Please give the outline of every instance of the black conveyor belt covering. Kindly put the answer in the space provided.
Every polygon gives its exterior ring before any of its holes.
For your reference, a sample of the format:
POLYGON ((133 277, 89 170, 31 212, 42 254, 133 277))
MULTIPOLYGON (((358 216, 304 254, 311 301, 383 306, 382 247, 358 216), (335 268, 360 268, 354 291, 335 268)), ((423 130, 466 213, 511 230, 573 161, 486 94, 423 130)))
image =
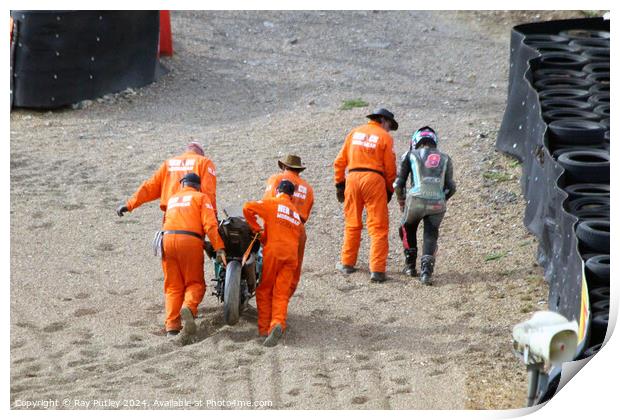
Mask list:
POLYGON ((552 157, 548 148, 547 126, 542 117, 538 94, 532 85, 533 75, 539 64, 539 54, 536 49, 527 45, 523 41, 528 34, 557 34, 561 31, 573 29, 586 29, 602 31, 609 31, 609 22, 601 18, 589 18, 533 23, 516 26, 512 28, 508 100, 496 145, 498 150, 514 156, 522 162, 521 187, 527 202, 523 224, 539 239, 539 262, 545 269, 545 278, 549 284, 549 309, 560 313, 570 320, 585 322, 582 318, 582 283, 584 279, 584 264, 579 252, 575 229, 577 218, 566 211, 563 205, 568 196, 562 189, 566 183, 564 170, 552 157))
POLYGON ((154 81, 158 61, 159 11, 10 11, 14 21, 15 50, 12 59, 12 105, 18 107, 51 109, 131 88, 141 87, 154 81))

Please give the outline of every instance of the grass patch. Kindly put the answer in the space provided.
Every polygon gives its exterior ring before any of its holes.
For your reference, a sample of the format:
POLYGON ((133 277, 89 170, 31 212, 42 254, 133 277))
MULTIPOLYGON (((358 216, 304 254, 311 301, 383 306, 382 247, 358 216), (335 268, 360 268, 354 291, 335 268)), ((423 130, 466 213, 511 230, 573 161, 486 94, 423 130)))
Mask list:
POLYGON ((501 182, 505 182, 510 181, 514 178, 509 174, 505 173, 502 172, 488 171, 484 173, 483 174, 483 178, 489 180, 500 183, 501 182))
POLYGON ((528 313, 530 312, 535 308, 530 304, 521 308, 521 312, 524 313, 528 313))
POLYGON ((538 275, 530 275, 526 277, 525 280, 529 282, 535 282, 539 281, 543 279, 542 276, 538 275))
POLYGON ((581 10, 581 13, 586 17, 590 18, 599 17, 603 15, 600 10, 581 10))
POLYGON ((521 242, 517 245, 520 247, 524 247, 530 244, 531 243, 533 243, 529 240, 526 240, 521 242))
POLYGON ((485 256, 485 262, 501 259, 507 255, 507 253, 506 251, 502 251, 500 252, 492 253, 485 256))
POLYGON ((348 100, 343 101, 342 106, 341 104, 340 110, 349 110, 354 108, 365 107, 369 105, 368 103, 364 101, 360 98, 356 99, 348 100))
POLYGON ((516 160, 513 160, 507 165, 511 168, 515 168, 521 165, 521 164, 522 163, 515 159, 516 160))
POLYGON ((506 269, 508 270, 504 270, 500 271, 499 275, 503 277, 511 276, 512 275, 516 273, 516 270, 512 269, 506 269))

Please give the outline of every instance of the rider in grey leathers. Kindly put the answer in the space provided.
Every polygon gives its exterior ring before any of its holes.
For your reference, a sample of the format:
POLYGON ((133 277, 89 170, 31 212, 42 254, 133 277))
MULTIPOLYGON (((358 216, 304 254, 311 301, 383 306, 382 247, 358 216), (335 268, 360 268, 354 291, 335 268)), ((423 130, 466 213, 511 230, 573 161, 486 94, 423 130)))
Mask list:
POLYGON ((403 213, 399 234, 403 242, 405 258, 405 273, 412 277, 417 276, 416 268, 417 248, 416 232, 420 222, 424 220, 424 233, 423 254, 421 258, 421 282, 428 285, 433 284, 431 278, 433 273, 440 225, 445 213, 447 200, 456 192, 456 185, 453 179, 453 168, 451 158, 446 154, 437 150, 438 137, 432 128, 425 126, 416 131, 412 137, 410 149, 401 158, 399 172, 394 185, 400 208, 403 213), (411 180, 411 187, 407 191, 406 186, 409 176, 411 180))

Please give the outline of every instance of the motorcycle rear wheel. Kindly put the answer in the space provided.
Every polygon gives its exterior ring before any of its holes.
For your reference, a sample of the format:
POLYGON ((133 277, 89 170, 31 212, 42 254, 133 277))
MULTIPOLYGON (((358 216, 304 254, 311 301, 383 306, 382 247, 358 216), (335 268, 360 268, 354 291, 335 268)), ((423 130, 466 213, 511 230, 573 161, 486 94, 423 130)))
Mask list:
POLYGON ((234 325, 238 323, 240 315, 240 302, 241 298, 240 294, 241 284, 241 275, 242 271, 240 262, 235 260, 228 262, 226 268, 226 273, 224 291, 224 319, 227 325, 234 325))

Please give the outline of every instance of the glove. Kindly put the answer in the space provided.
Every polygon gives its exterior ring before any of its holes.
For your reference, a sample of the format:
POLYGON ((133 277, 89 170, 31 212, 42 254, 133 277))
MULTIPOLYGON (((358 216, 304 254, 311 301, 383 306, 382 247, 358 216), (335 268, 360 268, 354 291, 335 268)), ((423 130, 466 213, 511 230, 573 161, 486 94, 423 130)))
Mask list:
POLYGON ((208 257, 212 259, 216 257, 216 253, 210 241, 204 241, 203 244, 203 248, 208 257))
POLYGON ((227 261, 226 260, 226 255, 225 250, 226 249, 222 248, 216 251, 216 262, 223 265, 224 266, 226 266, 227 261))
POLYGON ((345 199, 344 192, 345 194, 345 181, 344 181, 337 184, 336 185, 336 196, 339 203, 343 203, 345 199))
POLYGON ((119 217, 122 217, 124 213, 129 211, 126 205, 122 204, 117 207, 116 212, 119 217))
POLYGON ((387 194, 387 202, 388 204, 391 200, 394 193, 394 191, 389 191, 388 189, 387 194))
POLYGON ((253 246, 256 246, 256 243, 261 244, 264 246, 265 244, 266 238, 264 229, 262 229, 260 230, 252 233, 257 236, 256 237, 255 245, 253 246))

